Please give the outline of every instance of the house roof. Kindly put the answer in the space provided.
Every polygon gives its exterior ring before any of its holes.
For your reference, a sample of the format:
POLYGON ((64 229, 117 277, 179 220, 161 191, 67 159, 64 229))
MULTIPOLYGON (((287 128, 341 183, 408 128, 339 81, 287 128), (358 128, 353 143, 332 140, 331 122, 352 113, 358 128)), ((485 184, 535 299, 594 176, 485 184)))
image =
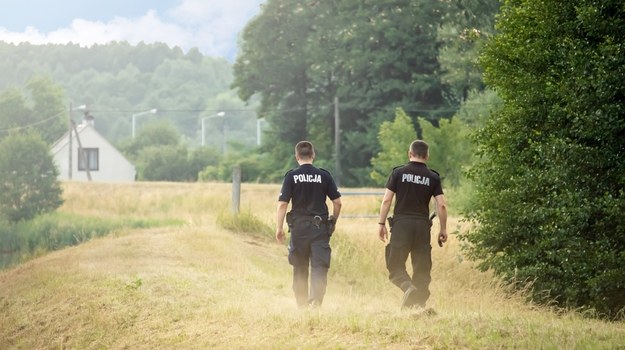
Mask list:
MULTIPOLYGON (((130 163, 126 157, 112 144, 95 129, 92 124, 87 122, 84 122, 76 126, 76 128, 78 135, 83 134, 86 130, 90 130, 113 150, 117 155, 130 163)), ((53 155, 58 154, 69 142, 69 132, 66 132, 63 136, 56 141, 50 148, 53 155)))

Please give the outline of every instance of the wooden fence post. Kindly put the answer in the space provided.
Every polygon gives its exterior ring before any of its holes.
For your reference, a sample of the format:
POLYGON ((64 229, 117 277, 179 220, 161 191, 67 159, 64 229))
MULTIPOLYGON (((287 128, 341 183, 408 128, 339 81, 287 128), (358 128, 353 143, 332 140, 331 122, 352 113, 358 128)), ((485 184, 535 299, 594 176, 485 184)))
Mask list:
POLYGON ((232 189, 232 211, 234 215, 239 213, 240 204, 241 182, 241 171, 240 166, 236 166, 233 168, 232 177, 233 184, 232 189))

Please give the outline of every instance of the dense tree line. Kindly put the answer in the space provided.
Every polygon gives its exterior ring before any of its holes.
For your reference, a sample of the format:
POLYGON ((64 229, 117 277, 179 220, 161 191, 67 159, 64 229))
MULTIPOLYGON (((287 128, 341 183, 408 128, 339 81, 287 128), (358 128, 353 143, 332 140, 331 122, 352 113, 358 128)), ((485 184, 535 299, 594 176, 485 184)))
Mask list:
POLYGON ((397 0, 381 2, 372 0, 352 1, 316 1, 272 0, 265 3, 261 14, 251 21, 244 30, 240 54, 234 66, 235 78, 233 85, 246 102, 257 95, 260 99, 259 115, 270 121, 272 136, 265 149, 274 158, 275 177, 280 177, 291 164, 292 145, 300 139, 309 139, 314 142, 323 158, 320 165, 334 170, 334 99, 338 98, 342 133, 340 162, 343 166, 342 183, 351 186, 371 185, 371 159, 380 149, 376 134, 381 123, 393 119, 396 108, 401 108, 416 121, 416 117, 422 117, 437 126, 441 119, 451 117, 468 95, 468 91, 482 88, 481 79, 474 63, 476 43, 482 34, 492 32, 493 17, 497 7, 497 1, 421 1, 397 0), (447 65, 440 62, 442 53, 447 54, 447 65), (455 62, 452 57, 465 57, 463 63, 455 62))
MULTIPOLYGON (((168 120, 186 138, 189 145, 198 146, 200 142, 200 121, 202 117, 214 115, 219 111, 226 111, 232 138, 242 140, 251 148, 256 144, 255 113, 243 104, 229 88, 232 81, 232 65, 224 59, 203 56, 196 48, 185 53, 178 47, 171 48, 164 44, 139 44, 135 46, 122 42, 82 47, 74 44, 52 45, 11 44, 0 42, 0 92, 4 92, 1 100, 7 100, 7 89, 14 95, 34 79, 46 79, 57 85, 65 92, 64 96, 76 106, 85 105, 96 119, 96 129, 109 140, 116 143, 131 136, 133 114, 155 108, 159 111, 155 116, 138 118, 140 127, 154 120, 168 120)), ((0 130, 22 125, 29 125, 34 119, 18 111, 14 113, 3 111, 4 115, 14 120, 11 124, 0 123, 0 130)), ((210 144, 216 147, 220 144, 221 133, 215 131, 217 124, 209 124, 207 135, 210 144)), ((36 120, 43 120, 61 111, 56 108, 33 111, 36 120)), ((64 100, 61 108, 68 110, 68 101, 64 100)), ((28 106, 31 101, 25 96, 23 105, 28 106)), ((63 129, 56 128, 55 137, 59 136, 63 129)), ((58 117, 66 120, 66 115, 58 117)))
MULTIPOLYGON (((158 113, 137 118, 137 132, 153 121, 164 120, 171 123, 181 135, 181 147, 199 147, 202 120, 205 119, 207 145, 222 152, 222 156, 233 157, 238 153, 251 159, 248 163, 255 164, 251 178, 261 181, 277 181, 292 164, 292 146, 298 139, 311 138, 319 149, 319 166, 334 169, 334 98, 338 96, 341 119, 341 162, 344 174, 342 183, 349 186, 376 184, 370 176, 372 157, 381 150, 377 136, 380 123, 393 119, 396 108, 402 108, 411 118, 415 127, 420 116, 437 127, 441 118, 450 118, 466 99, 469 91, 481 91, 483 87, 475 62, 479 42, 491 31, 497 0, 466 0, 449 2, 373 1, 349 2, 303 2, 279 0, 267 2, 259 16, 249 23, 242 38, 241 53, 233 68, 227 61, 202 56, 195 48, 187 52, 161 44, 141 44, 134 46, 119 42, 85 48, 74 44, 60 45, 0 44, 0 72, 4 78, 0 85, 0 107, 4 107, 8 89, 19 100, 15 104, 30 108, 32 101, 28 93, 19 96, 22 88, 35 78, 47 79, 55 88, 60 87, 67 99, 63 106, 34 113, 35 119, 26 118, 24 113, 0 112, 0 131, 31 124, 61 113, 41 130, 51 125, 49 141, 63 132, 67 116, 62 113, 70 100, 74 106, 85 104, 96 121, 96 129, 108 139, 123 149, 136 147, 130 139, 133 114, 156 108, 158 113), (256 146, 258 125, 270 128, 262 137, 264 146, 260 155, 245 153, 256 146), (211 118, 219 111, 226 111, 226 118, 211 118), (264 121, 256 123, 256 101, 261 101, 257 116, 264 121), (13 120, 9 123, 2 123, 3 114, 13 120)), ((204 174, 226 174, 221 170, 204 174)), ((71 117, 80 119, 76 111, 71 117)))
POLYGON ((505 103, 478 134, 480 160, 473 167, 477 190, 475 206, 470 213, 477 229, 464 236, 469 243, 471 257, 480 261, 483 269, 492 269, 499 275, 521 287, 531 282, 534 300, 570 307, 591 308, 603 316, 616 317, 625 310, 625 144, 625 10, 621 0, 528 0, 505 2, 498 23, 499 32, 488 45, 483 57, 486 81, 495 88, 505 103))

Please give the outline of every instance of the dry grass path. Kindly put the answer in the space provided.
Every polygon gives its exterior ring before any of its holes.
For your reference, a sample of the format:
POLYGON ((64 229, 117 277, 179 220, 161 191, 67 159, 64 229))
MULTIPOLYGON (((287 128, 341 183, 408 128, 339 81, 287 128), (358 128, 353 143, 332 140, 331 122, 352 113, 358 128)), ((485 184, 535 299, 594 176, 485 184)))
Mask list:
MULTIPOLYGON (((299 310, 295 308, 290 285, 291 272, 286 260, 286 248, 270 240, 225 230, 217 224, 218 216, 228 214, 230 193, 228 184, 155 184, 126 185, 66 184, 64 211, 102 217, 129 216, 181 218, 187 223, 182 226, 120 232, 73 247, 50 253, 11 269, 0 272, 0 349, 541 349, 609 349, 625 347, 625 327, 623 323, 610 323, 585 319, 574 313, 557 314, 546 309, 525 304, 520 296, 509 296, 486 274, 477 272, 462 257, 455 237, 443 248, 433 247, 434 263, 431 305, 437 315, 398 311, 400 293, 386 280, 382 258, 382 244, 374 237, 375 223, 369 219, 346 219, 341 221, 333 244, 333 265, 325 304, 321 310, 299 310)), ((272 226, 277 187, 272 185, 247 185, 242 192, 242 210, 251 212, 272 226)), ((379 199, 347 198, 343 202, 356 213, 376 207, 379 199)), ((465 229, 454 219, 452 229, 465 229)))

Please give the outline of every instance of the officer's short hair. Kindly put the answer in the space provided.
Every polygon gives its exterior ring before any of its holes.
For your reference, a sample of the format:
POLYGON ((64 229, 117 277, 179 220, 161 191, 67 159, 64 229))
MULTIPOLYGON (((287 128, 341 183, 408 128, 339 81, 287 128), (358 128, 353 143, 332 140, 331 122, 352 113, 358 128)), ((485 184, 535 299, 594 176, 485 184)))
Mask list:
POLYGON ((425 141, 421 140, 416 140, 411 143, 410 147, 410 151, 413 156, 416 156, 423 159, 427 158, 429 146, 428 145, 425 141))
POLYGON ((315 153, 314 148, 311 142, 307 141, 301 141, 296 144, 295 148, 295 152, 298 157, 301 158, 306 159, 312 159, 315 153))

